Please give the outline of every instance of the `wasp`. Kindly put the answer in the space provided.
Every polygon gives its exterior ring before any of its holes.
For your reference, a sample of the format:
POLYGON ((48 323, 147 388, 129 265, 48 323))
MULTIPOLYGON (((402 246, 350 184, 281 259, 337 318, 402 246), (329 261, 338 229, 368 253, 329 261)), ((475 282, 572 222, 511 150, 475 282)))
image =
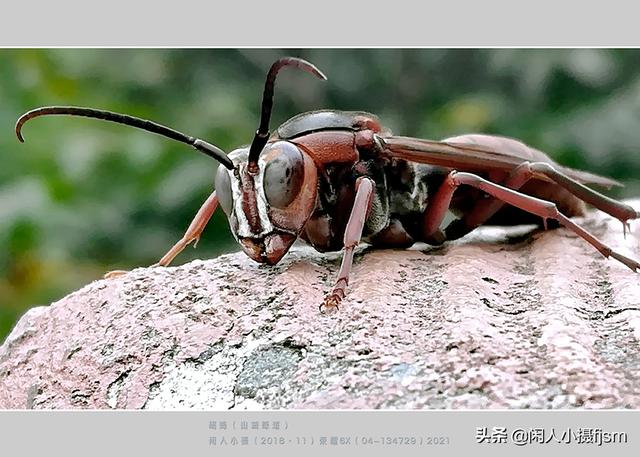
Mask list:
POLYGON ((21 116, 16 123, 16 136, 23 143, 22 127, 28 120, 45 115, 65 115, 89 117, 136 127, 189 145, 219 162, 214 190, 199 210, 183 236, 154 266, 167 266, 189 244, 197 241, 218 205, 226 215, 233 235, 245 253, 254 261, 272 265, 279 262, 299 237, 320 252, 343 250, 342 262, 333 287, 319 307, 324 312, 337 309, 347 290, 355 248, 362 241, 376 247, 405 248, 419 241, 435 245, 460 238, 483 224, 506 225, 530 224, 563 226, 590 244, 604 256, 613 258, 637 272, 640 263, 617 252, 570 218, 583 215, 587 203, 620 220, 626 232, 629 220, 637 219, 640 214, 631 207, 608 197, 586 185, 609 187, 621 184, 614 180, 557 164, 548 155, 515 139, 483 134, 466 134, 437 141, 392 135, 373 114, 353 111, 321 110, 302 113, 286 121, 273 132, 269 130, 276 76, 284 67, 294 67, 326 81, 325 75, 312 64, 299 58, 287 57, 276 61, 267 73, 262 102, 260 123, 251 144, 226 153, 215 145, 151 121, 123 114, 83 107, 51 106, 34 109, 21 116), (449 209, 457 218, 445 225, 443 221, 449 209))

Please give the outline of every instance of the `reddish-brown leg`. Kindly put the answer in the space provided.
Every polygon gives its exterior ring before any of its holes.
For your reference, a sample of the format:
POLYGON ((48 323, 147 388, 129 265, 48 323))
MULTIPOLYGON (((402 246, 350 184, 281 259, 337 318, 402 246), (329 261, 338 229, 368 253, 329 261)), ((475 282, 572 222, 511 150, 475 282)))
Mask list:
MULTIPOLYGON (((218 206, 218 200, 215 190, 203 204, 192 221, 182 238, 153 266, 168 266, 174 258, 192 242, 196 242, 200 239, 201 234, 218 206)), ((123 270, 117 270, 108 272, 103 276, 108 279, 121 276, 127 272, 123 270)))
MULTIPOLYGON (((454 221, 446 228, 444 234, 439 228, 448 210, 453 194, 458 186, 452 178, 453 174, 450 174, 438 189, 436 193, 430 200, 423 216, 423 236, 425 241, 435 245, 440 244, 447 240, 455 239, 465 235, 481 225, 498 211, 505 203, 501 200, 494 198, 488 198, 477 201, 472 210, 460 219, 454 221), (456 227, 455 235, 453 237, 449 228, 456 227)), ((515 168, 501 185, 516 190, 523 186, 532 176, 529 167, 530 163, 526 162, 515 168)))
MULTIPOLYGON (((555 219, 562 225, 572 231, 595 247, 598 251, 606 257, 613 257, 634 271, 640 270, 640 263, 614 251, 586 230, 559 212, 554 203, 533 197, 488 181, 474 174, 452 171, 448 176, 436 194, 434 203, 428 207, 426 213, 432 207, 435 215, 425 214, 425 220, 429 225, 425 225, 425 231, 434 229, 435 219, 441 211, 443 207, 447 208, 450 203, 452 195, 456 188, 463 184, 477 188, 498 199, 530 213, 540 216, 543 220, 550 219, 555 219)), ((435 232, 439 231, 436 225, 435 232)))
POLYGON ((353 207, 348 221, 346 227, 343 240, 344 246, 344 252, 341 265, 335 285, 331 293, 327 295, 320 307, 321 312, 330 312, 338 309, 338 305, 344 297, 349 280, 349 276, 353 260, 353 254, 355 247, 359 244, 366 218, 370 208, 372 197, 375 187, 373 180, 367 177, 359 177, 356 182, 356 194, 353 207))
MULTIPOLYGON (((445 232, 447 240, 455 239, 465 235, 486 222, 505 205, 505 201, 490 197, 476 202, 473 209, 458 220, 452 222, 446 227, 445 232)), ((514 190, 518 190, 533 177, 530 167, 530 163, 525 162, 514 169, 501 185, 514 190)))
POLYGON ((623 203, 617 201, 597 192, 562 173, 547 163, 538 162, 530 164, 530 169, 534 176, 538 176, 547 177, 582 200, 612 216, 621 221, 623 225, 623 229, 626 230, 628 220, 640 218, 640 214, 633 208, 623 203))
MULTIPOLYGON (((580 199, 618 219, 623 223, 623 229, 626 233, 627 220, 639 218, 640 214, 631 207, 608 197, 578 182, 555 169, 551 164, 539 162, 533 163, 525 162, 516 168, 502 184, 505 187, 517 190, 533 178, 548 179, 567 190, 580 199)), ((447 240, 460 238, 485 222, 504 206, 504 202, 494 198, 489 198, 478 201, 474 209, 459 220, 452 222, 445 230, 447 240)))
POLYGON ((218 206, 218 199, 215 190, 208 198, 200 208, 183 236, 154 266, 168 266, 176 256, 192 242, 197 243, 204 229, 218 206))

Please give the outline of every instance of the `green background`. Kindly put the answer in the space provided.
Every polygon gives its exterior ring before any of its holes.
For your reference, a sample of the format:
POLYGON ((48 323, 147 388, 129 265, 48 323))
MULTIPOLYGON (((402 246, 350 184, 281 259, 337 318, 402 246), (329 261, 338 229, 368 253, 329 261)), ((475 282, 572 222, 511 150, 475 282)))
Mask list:
MULTIPOLYGON (((621 180, 627 187, 610 192, 617 197, 640 196, 640 50, 509 49, 505 50, 329 50, 218 50, 104 49, 4 50, 0 50, 0 341, 4 338, 19 316, 30 306, 47 304, 112 270, 152 264, 178 239, 211 189, 217 163, 184 145, 124 126, 78 118, 43 118, 28 122, 23 131, 27 143, 20 144, 13 133, 15 121, 21 113, 38 106, 57 104, 88 106, 145 117, 212 142, 228 151, 250 141, 257 126, 262 89, 267 69, 276 58, 286 55, 302 56, 317 65, 330 79, 324 83, 300 72, 286 70, 278 78, 272 128, 300 111, 324 108, 375 112, 396 134, 435 139, 462 133, 483 132, 516 137, 544 151, 563 164, 592 171, 621 180)), ((196 250, 188 249, 176 259, 175 264, 237 250, 223 215, 218 212, 208 227, 196 250)))

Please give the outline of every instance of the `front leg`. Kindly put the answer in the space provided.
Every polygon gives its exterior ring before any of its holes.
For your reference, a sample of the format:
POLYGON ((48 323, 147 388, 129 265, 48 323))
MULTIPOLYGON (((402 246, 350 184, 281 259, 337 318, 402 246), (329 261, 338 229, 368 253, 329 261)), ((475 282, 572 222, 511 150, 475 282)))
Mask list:
POLYGON ((341 265, 335 285, 331 293, 327 295, 320 307, 321 312, 329 312, 337 310, 339 304, 344 297, 349 280, 349 276, 353 260, 353 254, 355 247, 359 244, 365 222, 371 206, 372 198, 375 188, 375 184, 373 180, 367 177, 359 177, 356 181, 356 194, 353 206, 346 227, 343 240, 344 248, 344 252, 341 265))
POLYGON ((211 194, 201 207, 194 218, 181 239, 160 259, 158 263, 152 266, 168 266, 176 256, 186 248, 190 243, 195 242, 194 247, 197 243, 202 233, 218 206, 218 199, 215 190, 211 194))
MULTIPOLYGON (((218 198, 214 190, 199 210, 183 236, 158 262, 151 266, 168 266, 175 257, 186 248, 189 244, 193 242, 197 243, 204 229, 218 206, 218 198)), ((109 272, 104 275, 104 279, 111 279, 120 277, 126 274, 127 270, 115 270, 109 272)))

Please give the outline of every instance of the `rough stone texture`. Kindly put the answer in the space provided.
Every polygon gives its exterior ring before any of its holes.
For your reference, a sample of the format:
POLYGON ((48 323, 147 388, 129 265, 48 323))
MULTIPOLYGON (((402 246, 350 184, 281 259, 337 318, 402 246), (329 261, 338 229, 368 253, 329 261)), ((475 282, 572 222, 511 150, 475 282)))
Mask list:
MULTIPOLYGON (((137 269, 121 279, 96 281, 49 306, 30 309, 0 348, 0 408, 139 408, 162 409, 393 408, 640 408, 640 277, 614 261, 604 259, 586 243, 562 229, 522 236, 523 231, 488 228, 441 248, 416 247, 407 251, 362 251, 356 257, 349 297, 336 315, 321 315, 317 307, 330 288, 340 262, 337 254, 321 255, 308 248, 297 248, 275 267, 259 266, 240 253, 165 269, 137 269)), ((592 213, 583 221, 590 230, 630 257, 640 257, 640 224, 632 222, 632 234, 624 240, 620 223, 600 213, 592 213)))

